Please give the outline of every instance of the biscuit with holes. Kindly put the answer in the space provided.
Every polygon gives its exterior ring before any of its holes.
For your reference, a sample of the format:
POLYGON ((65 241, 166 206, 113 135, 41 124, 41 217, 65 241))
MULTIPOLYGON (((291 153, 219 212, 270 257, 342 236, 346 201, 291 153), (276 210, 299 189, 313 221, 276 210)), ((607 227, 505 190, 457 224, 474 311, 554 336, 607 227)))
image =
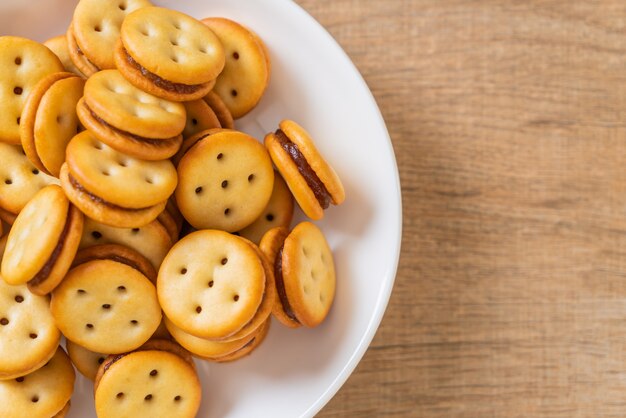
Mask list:
POLYGON ((169 160, 149 161, 138 159, 119 152, 98 140, 87 130, 72 138, 67 148, 66 161, 61 170, 61 183, 69 198, 90 218, 112 226, 132 228, 142 226, 154 220, 164 210, 168 199, 176 187, 177 177, 175 168, 169 160))
POLYGON ((182 134, 186 121, 186 114, 184 105, 156 97, 137 88, 130 83, 116 70, 108 70, 100 72, 89 78, 85 86, 84 98, 78 103, 77 112, 82 123, 96 138, 122 153, 146 160, 162 160, 173 156, 178 150, 182 141, 182 134))
POLYGON ((58 288, 53 292, 50 307, 58 327, 68 339, 94 352, 109 353, 116 354, 136 349, 148 340, 158 327, 161 321, 161 313, 154 285, 142 272, 118 259, 112 258, 91 260, 72 268, 58 288))
POLYGON ((9 418, 18 417, 44 417, 61 418, 65 416, 69 410, 70 400, 74 389, 75 373, 69 358, 62 348, 57 345, 53 355, 45 365, 30 374, 15 379, 0 381, 0 416, 9 418))
POLYGON ((282 228, 271 229, 261 241, 261 248, 270 258, 274 253, 275 279, 279 303, 275 304, 274 312, 277 319, 288 326, 294 327, 299 324, 309 327, 314 327, 320 324, 326 317, 332 305, 334 298, 336 282, 333 257, 329 246, 321 230, 311 222, 301 222, 287 236, 282 228))
POLYGON ((59 186, 55 185, 50 185, 38 192, 19 214, 9 234, 5 251, 1 265, 2 276, 7 283, 14 285, 27 283, 30 290, 34 293, 43 295, 52 291, 61 281, 69 269, 78 247, 82 233, 83 223, 83 215, 76 207, 71 204, 59 186))
POLYGON ((83 73, 78 69, 70 58, 67 37, 65 34, 48 39, 43 43, 47 47, 58 57, 66 71, 73 73, 81 77, 85 77, 83 73))
POLYGON ((166 316, 178 327, 188 333, 203 338, 225 338, 235 334, 243 328, 253 319, 259 308, 263 299, 266 279, 264 267, 258 255, 250 245, 240 238, 222 231, 212 230, 201 230, 188 235, 172 247, 160 268, 157 280, 157 289, 159 301, 166 316))
POLYGON ((47 185, 59 183, 58 179, 43 173, 30 162, 20 145, 11 145, 0 142, 0 174, 0 217, 8 223, 12 223, 11 218, 19 213, 30 199, 40 190, 47 185))
POLYGON ((102 70, 116 68, 113 56, 113 51, 120 35, 120 29, 126 16, 139 8, 151 6, 150 2, 146 0, 80 0, 75 9, 72 20, 72 29, 77 45, 84 56, 96 67, 102 70))
POLYGON ((96 413, 100 418, 115 417, 142 417, 151 418, 157 416, 183 418, 196 416, 201 400, 201 386, 192 360, 187 352, 174 343, 162 340, 152 340, 136 351, 108 357, 100 367, 94 384, 96 413))
POLYGON ((265 144, 271 156, 272 160, 285 180, 300 207, 307 216, 314 220, 323 219, 324 211, 330 204, 339 205, 345 200, 345 193, 344 188, 339 178, 333 169, 321 155, 308 133, 294 121, 285 120, 280 123, 279 128, 275 133, 269 133, 265 138, 265 144))
POLYGON ((262 237, 269 229, 281 226, 287 228, 290 226, 293 216, 294 203, 292 194, 280 174, 275 172, 275 179, 272 194, 268 204, 260 216, 250 225, 239 232, 240 235, 257 244, 260 243, 262 237))
POLYGON ((209 130, 207 129, 221 128, 221 125, 217 117, 212 109, 204 100, 200 99, 184 103, 187 116, 187 120, 183 134, 183 138, 188 138, 202 131, 209 130))
POLYGON ((223 47, 216 35, 207 27, 195 19, 180 12, 156 7, 138 9, 126 17, 122 25, 120 39, 114 53, 115 60, 117 67, 127 79, 141 89, 163 98, 178 101, 189 101, 203 98, 213 87, 215 80, 224 67, 225 60, 223 47))
POLYGON ((45 364, 54 354, 59 343, 61 335, 50 312, 48 298, 31 293, 25 285, 10 286, 0 279, 0 379, 12 379, 32 372, 45 364))
POLYGON ((236 22, 225 18, 207 18, 202 20, 218 37, 224 47, 226 60, 224 69, 218 77, 213 91, 218 94, 224 102, 235 120, 241 118, 253 109, 260 101, 269 83, 270 73, 269 57, 263 43, 258 36, 248 29, 236 22))
POLYGON ((172 246, 173 242, 166 228, 162 225, 158 219, 147 224, 141 227, 133 228, 119 228, 106 225, 85 217, 83 233, 79 247, 81 249, 96 245, 109 244, 117 244, 132 248, 149 260, 152 265, 157 271, 167 253, 172 246))
MULTIPOLYGON (((179 150, 175 156, 171 160, 177 167, 180 161, 180 160, 186 153, 186 152, 198 142, 206 138, 211 135, 221 132, 236 132, 228 129, 218 128, 214 128, 199 132, 194 135, 185 138, 179 150)), ((175 201, 175 197, 173 200, 175 201)))
POLYGON ((74 259, 72 266, 77 266, 93 260, 113 260, 132 267, 137 270, 145 276, 152 282, 156 283, 156 271, 149 260, 133 249, 125 246, 114 244, 104 244, 90 247, 78 251, 74 259))
POLYGON ((69 340, 66 340, 66 346, 67 352, 73 364, 80 373, 89 379, 93 381, 95 378, 99 367, 109 355, 105 354, 93 352, 69 340))
POLYGON ((79 122, 76 113, 76 106, 83 93, 84 81, 81 77, 71 73, 62 72, 49 75, 40 81, 33 89, 27 99, 22 112, 20 128, 21 143, 28 158, 37 168, 58 178, 61 166, 65 160, 65 150, 68 143, 79 130, 79 122))
POLYGON ((271 196, 274 179, 274 173, 267 150, 255 139, 243 133, 234 131, 222 131, 200 138, 181 158, 177 167, 179 181, 175 194, 176 201, 181 212, 187 221, 197 229, 219 229, 231 232, 241 230, 256 220, 267 205, 271 196))
POLYGON ((232 362, 240 359, 249 355, 260 346, 260 345, 265 339, 269 331, 271 319, 267 319, 255 334, 253 339, 251 340, 245 345, 232 353, 217 357, 213 358, 207 360, 220 363, 232 362))
POLYGON ((24 38, 3 35, 0 39, 0 103, 2 103, 2 112, 0 112, 0 142, 19 144, 20 140, 19 128, 23 106, 33 87, 43 78, 50 74, 64 70, 62 63, 54 53, 40 43, 24 38))
POLYGON ((234 129, 234 121, 233 117, 228 108, 222 99, 214 91, 210 91, 203 99, 212 109, 216 115, 220 123, 220 126, 225 129, 234 129))

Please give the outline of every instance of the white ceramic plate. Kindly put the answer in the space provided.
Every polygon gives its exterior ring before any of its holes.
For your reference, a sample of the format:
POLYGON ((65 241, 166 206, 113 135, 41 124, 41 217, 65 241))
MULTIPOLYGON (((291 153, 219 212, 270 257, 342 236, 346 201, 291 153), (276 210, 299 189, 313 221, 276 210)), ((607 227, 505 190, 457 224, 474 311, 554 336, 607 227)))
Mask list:
MULTIPOLYGON (((214 0, 160 1, 155 4, 174 8, 198 18, 213 16, 230 17, 254 29, 268 45, 273 63, 272 79, 266 96, 253 112, 237 123, 238 128, 262 139, 265 133, 276 129, 279 121, 284 118, 295 119, 311 133, 321 151, 335 168, 344 184, 347 198, 343 205, 329 209, 324 220, 318 223, 325 233, 334 252, 337 271, 337 291, 334 305, 325 323, 316 329, 288 330, 275 321, 264 344, 250 356, 236 363, 219 365, 197 362, 203 385, 203 400, 199 417, 312 417, 327 403, 351 374, 373 338, 387 305, 395 277, 401 241, 401 200, 397 167, 386 127, 370 91, 349 59, 328 33, 311 17, 296 4, 288 0, 214 0)), ((2 0, 0 4, 0 35, 18 35, 41 41, 64 32, 70 20, 75 0, 40 0, 33 2, 2 0)), ((91 381, 78 377, 70 417, 94 417, 91 381)))

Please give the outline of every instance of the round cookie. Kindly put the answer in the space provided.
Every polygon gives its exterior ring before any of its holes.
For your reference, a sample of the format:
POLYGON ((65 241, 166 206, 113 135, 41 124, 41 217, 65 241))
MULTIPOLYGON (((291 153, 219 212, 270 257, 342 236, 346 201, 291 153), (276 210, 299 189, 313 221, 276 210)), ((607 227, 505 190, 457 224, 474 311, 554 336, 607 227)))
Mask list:
POLYGON ((184 103, 187 116, 187 120, 183 134, 183 138, 188 138, 202 131, 209 130, 207 129, 221 128, 219 120, 209 105, 203 100, 200 99, 184 103))
POLYGON ((66 346, 67 352, 73 364, 80 373, 92 381, 95 379, 99 366, 103 363, 108 355, 100 353, 93 352, 69 340, 66 340, 66 346))
POLYGON ((114 54, 117 67, 128 80, 141 89, 163 98, 178 101, 189 101, 202 98, 212 89, 216 79, 224 67, 225 58, 223 46, 213 32, 196 19, 179 12, 157 7, 150 7, 137 10, 130 14, 122 24, 120 40, 114 54))
POLYGON ((332 305, 334 298, 336 283, 334 264, 332 253, 322 232, 318 227, 309 222, 301 222, 286 237, 281 246, 279 238, 285 233, 276 232, 277 228, 269 231, 261 242, 261 247, 264 252, 269 255, 276 253, 274 262, 276 287, 280 304, 276 303, 274 312, 279 311, 276 317, 287 326, 293 326, 298 323, 308 327, 314 327, 320 324, 326 317, 332 305), (283 321, 285 314, 290 321, 283 321))
POLYGON ((252 340, 238 350, 232 353, 222 356, 209 359, 211 361, 222 363, 228 362, 232 362, 240 359, 251 354, 265 339, 269 331, 271 321, 269 318, 259 329, 252 340))
POLYGON ((167 253, 172 246, 173 242, 166 228, 157 220, 151 222, 141 227, 133 228, 118 228, 109 226, 98 222, 86 217, 83 230, 83 235, 79 247, 81 249, 96 245, 109 244, 118 244, 134 249, 150 261, 156 271, 160 266, 167 253))
POLYGON ((19 417, 42 417, 63 418, 69 410, 70 399, 74 389, 75 373, 69 358, 61 347, 57 345, 54 354, 44 366, 28 375, 10 380, 0 381, 0 416, 8 418, 19 417))
POLYGON ((218 36, 224 47, 226 60, 224 69, 218 77, 214 89, 226 105, 235 119, 239 119, 252 110, 258 103, 262 97, 269 83, 270 73, 269 56, 266 55, 266 50, 260 38, 250 30, 231 20, 224 18, 208 18, 201 20, 218 36))
POLYGON ((234 121, 233 117, 228 108, 222 99, 214 91, 210 91, 203 99, 212 109, 216 115, 220 123, 220 126, 225 129, 234 129, 234 121))
POLYGON ((95 405, 98 418, 134 417, 139 418, 143 417, 150 418, 158 416, 166 417, 191 418, 195 417, 201 401, 201 386, 191 357, 179 347, 173 343, 161 340, 153 340, 136 351, 116 356, 109 356, 99 369, 95 382, 95 405))
POLYGON ((49 39, 44 42, 44 45, 47 47, 58 57, 66 71, 73 73, 81 77, 85 77, 80 70, 76 67, 71 59, 69 54, 69 50, 67 40, 67 36, 64 34, 49 39))
POLYGON ((339 178, 330 165, 326 162, 317 149, 313 141, 307 132, 295 122, 289 120, 285 120, 280 123, 280 128, 274 133, 269 133, 265 138, 265 144, 274 163, 287 183, 294 197, 303 211, 309 218, 316 220, 323 219, 324 211, 330 204, 339 205, 345 200, 345 191, 339 178))
POLYGON ((70 203, 60 187, 56 185, 50 185, 38 192, 19 214, 10 232, 1 265, 2 276, 6 282, 13 285, 27 283, 32 292, 43 295, 53 290, 63 278, 70 267, 77 250, 82 233, 83 223, 83 214, 70 203))
POLYGON ((159 301, 166 316, 178 327, 188 333, 203 338, 224 338, 235 334, 251 321, 259 309, 264 295, 266 278, 262 261, 252 247, 240 238, 222 231, 212 230, 201 230, 188 235, 173 246, 162 264, 158 274, 157 287, 159 301))
POLYGON ((48 298, 32 294, 25 285, 10 286, 0 279, 0 379, 11 379, 28 374, 44 365, 54 354, 58 346, 61 335, 50 312, 48 298))
POLYGON ((290 226, 293 216, 293 212, 294 206, 293 197, 287 185, 280 175, 281 174, 275 172, 275 179, 272 194, 268 204, 260 216, 250 225, 239 232, 240 235, 257 244, 260 243, 262 237, 269 229, 280 226, 288 228, 290 226))
POLYGON ((165 209, 166 202, 176 187, 177 177, 175 168, 169 160, 157 161, 145 161, 121 153, 99 141, 88 131, 84 131, 73 138, 67 148, 66 161, 61 171, 61 183, 69 198, 89 217, 107 225, 122 227, 140 227, 152 221, 165 209))
POLYGON ((66 33, 66 37, 70 59, 79 70, 82 73, 87 77, 89 77, 101 70, 86 57, 78 45, 75 37, 73 28, 73 24, 70 23, 70 25, 66 33))
POLYGON ((17 215, 31 198, 40 190, 44 187, 50 184, 59 184, 58 179, 43 173, 30 162, 20 145, 11 145, 0 142, 0 174, 0 208, 8 213, 2 216, 2 219, 10 223, 10 215, 17 215))
POLYGON ((161 160, 173 156, 178 150, 182 141, 182 134, 186 121, 186 113, 184 105, 156 97, 141 90, 131 84, 116 70, 107 70, 100 72, 89 78, 85 86, 84 99, 78 103, 77 112, 82 123, 97 138, 120 152, 139 158, 149 160, 161 160))
POLYGON ((191 148, 197 143, 211 135, 221 132, 237 132, 235 131, 226 129, 218 128, 214 128, 199 132, 194 135, 190 137, 185 138, 179 150, 175 156, 171 159, 173 163, 177 166, 182 158, 187 152, 191 148))
POLYGON ((147 341, 157 328, 161 320, 161 313, 154 286, 146 276, 133 267, 112 258, 88 261, 73 268, 53 293, 50 308, 58 326, 66 338, 92 351, 117 354, 135 349, 147 341))
POLYGON ((74 259, 73 266, 77 266, 95 260, 112 260, 132 267, 148 278, 152 283, 156 282, 157 273, 149 260, 133 249, 125 246, 114 244, 104 244, 89 247, 81 250, 77 253, 74 259))
POLYGON ((187 221, 197 229, 220 229, 230 232, 241 230, 253 222, 263 211, 270 199, 274 180, 274 172, 266 149, 253 138, 241 132, 223 131, 204 137, 193 145, 180 160, 178 167, 179 182, 175 194, 176 201, 181 212, 187 221))
POLYGON ((21 143, 28 158, 37 168, 49 174, 59 177, 60 168, 65 160, 65 152, 66 146, 79 129, 78 119, 76 113, 76 106, 83 93, 84 80, 75 74, 62 72, 52 74, 41 80, 33 89, 29 95, 24 106, 20 127, 21 143))
POLYGON ((113 50, 119 38, 122 23, 128 14, 142 7, 152 6, 148 0, 124 0, 120 1, 102 0, 80 0, 74 11, 72 22, 73 34, 80 49, 87 59, 100 69, 112 69, 116 67, 113 57, 113 50))
POLYGON ((54 53, 40 43, 24 38, 3 35, 0 39, 0 103, 2 103, 2 112, 0 112, 0 142, 19 144, 20 140, 19 128, 23 106, 32 89, 41 79, 50 74, 63 71, 63 65, 54 53))

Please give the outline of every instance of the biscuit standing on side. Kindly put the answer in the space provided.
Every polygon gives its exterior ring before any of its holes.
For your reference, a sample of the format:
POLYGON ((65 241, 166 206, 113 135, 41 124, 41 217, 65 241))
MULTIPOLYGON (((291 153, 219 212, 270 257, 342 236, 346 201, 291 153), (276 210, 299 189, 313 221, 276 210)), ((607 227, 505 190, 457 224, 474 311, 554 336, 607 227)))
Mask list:
POLYGON ((66 340, 66 346, 67 352, 73 364, 80 373, 92 381, 95 379, 99 366, 103 363, 108 355, 100 353, 93 352, 69 340, 66 340))
POLYGON ((224 131, 212 133, 208 131, 206 136, 198 134, 200 139, 183 155, 178 164, 179 183, 176 189, 175 196, 179 209, 187 221, 197 229, 213 228, 234 232, 246 227, 256 220, 267 205, 271 196, 274 179, 274 173, 267 150, 255 139, 243 133, 234 131, 224 131))
POLYGON ((121 153, 98 140, 87 130, 72 138, 67 148, 66 161, 61 170, 61 184, 69 199, 89 217, 99 222, 112 226, 127 228, 141 227, 153 221, 164 210, 168 199, 177 186, 177 171, 169 160, 155 161, 145 161, 121 153))
POLYGON ((64 71, 63 65, 57 56, 45 46, 37 42, 24 38, 3 35, 0 39, 0 103, 2 103, 2 112, 0 112, 0 142, 19 144, 20 140, 19 128, 23 106, 33 87, 43 78, 52 73, 64 71))
POLYGON ((58 288, 53 292, 50 308, 58 326, 66 338, 94 352, 115 354, 136 349, 147 341, 158 327, 161 321, 161 310, 157 299, 156 290, 149 278, 139 270, 132 260, 109 254, 103 254, 103 259, 92 259, 72 268, 58 288))
POLYGON ((225 18, 207 18, 202 20, 218 37, 224 46, 226 61, 224 69, 217 79, 214 90, 224 102, 235 119, 239 119, 252 110, 258 103, 262 97, 268 85, 270 77, 270 59, 266 48, 260 38, 251 31, 238 23, 225 18))
POLYGON ((41 80, 33 89, 29 95, 24 106, 20 127, 21 143, 28 158, 37 168, 58 178, 61 166, 65 160, 65 150, 68 143, 79 130, 79 124, 76 112, 76 106, 83 94, 83 89, 85 82, 82 78, 71 73, 62 72, 52 74, 41 80))
POLYGON ((261 242, 261 250, 267 255, 269 259, 274 260, 276 288, 279 296, 275 305, 274 314, 278 320, 287 326, 293 328, 303 325, 309 327, 314 327, 320 324, 326 317, 332 305, 335 293, 336 281, 334 263, 332 253, 322 232, 318 227, 309 222, 301 222, 289 233, 285 228, 275 228, 269 231, 263 238, 261 242))
POLYGON ((58 184, 59 180, 42 172, 32 164, 26 156, 24 150, 18 145, 11 145, 0 142, 0 175, 0 218, 6 222, 12 224, 15 217, 38 191, 50 184, 58 184))
POLYGON ((73 205, 69 201, 59 186, 55 185, 50 185, 38 192, 19 214, 10 232, 1 265, 2 276, 7 283, 14 285, 27 283, 29 288, 33 293, 44 295, 52 291, 61 281, 69 269, 78 248, 83 228, 83 214, 73 205))
POLYGON ((210 91, 203 99, 212 109, 216 115, 219 121, 222 128, 227 129, 234 129, 234 122, 233 117, 228 108, 222 99, 214 92, 210 91))
POLYGON ((68 46, 67 37, 65 34, 48 39, 43 44, 50 49, 60 60, 64 67, 66 71, 71 72, 81 77, 85 78, 84 74, 77 68, 71 59, 68 46))
POLYGON ((324 215, 324 210, 328 208, 330 204, 339 205, 345 200, 345 193, 344 188, 339 178, 333 169, 325 160, 315 146, 314 142, 306 131, 296 123, 288 120, 280 122, 279 129, 274 133, 269 133, 265 138, 265 144, 274 163, 287 183, 294 197, 305 214, 313 220, 321 220, 324 215))
POLYGON ((216 35, 207 27, 197 20, 180 12, 157 7, 147 7, 135 11, 126 17, 122 25, 120 39, 114 53, 116 66, 127 79, 139 88, 157 96, 176 101, 189 101, 203 98, 213 87, 215 80, 224 67, 225 60, 223 47, 216 35))
POLYGON ((187 116, 187 120, 185 128, 183 132, 183 137, 186 139, 202 131, 209 130, 207 129, 221 128, 221 125, 216 115, 212 109, 204 100, 200 99, 184 103, 187 116))
POLYGON ((84 98, 79 101, 77 108, 78 116, 85 127, 90 130, 95 137, 118 151, 134 157, 146 160, 161 160, 174 156, 182 142, 182 134, 186 121, 186 114, 184 105, 156 97, 137 88, 130 83, 116 70, 106 70, 98 73, 89 78, 85 86, 84 98))
POLYGON ((163 417, 192 418, 196 416, 201 400, 201 386, 191 356, 177 344, 163 340, 152 340, 136 351, 108 357, 98 370, 94 385, 96 412, 99 418, 117 418, 121 417, 146 418, 163 417))
POLYGON ((68 412, 70 407, 70 399, 74 390, 75 373, 69 358, 62 348, 57 345, 50 360, 39 369, 25 376, 10 380, 0 381, 0 416, 7 418, 22 417, 41 417, 64 418, 68 412))

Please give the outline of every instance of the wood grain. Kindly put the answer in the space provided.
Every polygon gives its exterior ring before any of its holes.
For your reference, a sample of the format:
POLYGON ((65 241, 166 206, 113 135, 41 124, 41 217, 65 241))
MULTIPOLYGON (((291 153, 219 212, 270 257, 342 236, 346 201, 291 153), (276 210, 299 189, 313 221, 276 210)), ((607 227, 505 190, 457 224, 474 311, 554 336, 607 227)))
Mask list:
POLYGON ((396 153, 403 187, 404 221, 403 249, 395 289, 380 330, 355 373, 319 417, 626 417, 626 2, 619 0, 574 1, 568 0, 298 0, 342 45, 364 75, 386 119, 396 153))

